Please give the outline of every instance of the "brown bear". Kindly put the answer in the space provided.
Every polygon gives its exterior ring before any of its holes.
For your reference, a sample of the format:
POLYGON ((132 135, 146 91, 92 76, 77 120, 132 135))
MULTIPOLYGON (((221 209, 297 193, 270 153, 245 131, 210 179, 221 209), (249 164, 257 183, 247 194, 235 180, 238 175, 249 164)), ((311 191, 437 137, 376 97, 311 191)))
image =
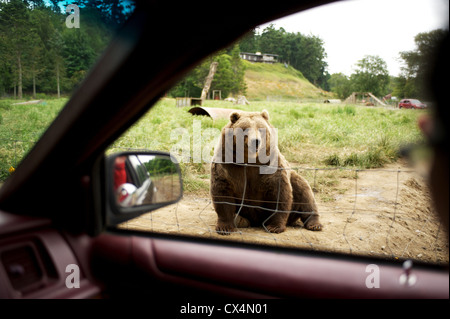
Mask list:
POLYGON ((253 226, 262 226, 271 233, 280 233, 285 231, 287 225, 294 225, 299 218, 307 230, 321 230, 322 226, 319 221, 319 216, 313 193, 310 186, 306 180, 289 167, 288 163, 277 147, 276 131, 269 121, 269 113, 265 110, 261 112, 253 112, 235 111, 230 114, 230 121, 222 130, 218 145, 215 149, 211 165, 211 183, 210 190, 214 207, 218 217, 216 230, 219 234, 228 235, 238 227, 253 226))

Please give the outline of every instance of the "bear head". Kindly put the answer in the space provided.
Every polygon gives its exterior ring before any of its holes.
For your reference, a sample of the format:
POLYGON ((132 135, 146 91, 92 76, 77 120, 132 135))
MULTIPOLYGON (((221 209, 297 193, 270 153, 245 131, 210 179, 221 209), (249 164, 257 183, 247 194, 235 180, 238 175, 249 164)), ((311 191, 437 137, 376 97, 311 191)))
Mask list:
POLYGON ((261 112, 256 112, 234 111, 230 114, 230 122, 222 129, 222 150, 225 151, 225 160, 227 163, 232 153, 233 163, 246 163, 265 164, 269 162, 269 156, 277 149, 275 135, 275 130, 269 122, 269 114, 266 109, 261 112))

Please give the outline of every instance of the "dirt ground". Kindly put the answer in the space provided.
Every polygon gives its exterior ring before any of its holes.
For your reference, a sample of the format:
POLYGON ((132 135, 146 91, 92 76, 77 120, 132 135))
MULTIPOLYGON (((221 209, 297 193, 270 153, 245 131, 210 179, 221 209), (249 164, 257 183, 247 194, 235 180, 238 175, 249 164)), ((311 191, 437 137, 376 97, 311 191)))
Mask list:
POLYGON ((377 256, 396 259, 408 258, 438 264, 448 263, 448 245, 446 232, 434 212, 426 184, 420 173, 413 171, 403 163, 388 165, 382 169, 354 171, 338 181, 338 187, 333 187, 333 192, 324 197, 315 194, 324 230, 317 232, 308 231, 301 226, 289 227, 282 234, 270 234, 262 228, 239 228, 237 232, 227 236, 218 235, 215 231, 217 217, 208 194, 184 194, 183 199, 178 203, 141 216, 125 223, 120 227, 137 230, 187 235, 225 240, 242 241, 267 245, 296 247, 324 251, 332 251, 352 254, 377 256))

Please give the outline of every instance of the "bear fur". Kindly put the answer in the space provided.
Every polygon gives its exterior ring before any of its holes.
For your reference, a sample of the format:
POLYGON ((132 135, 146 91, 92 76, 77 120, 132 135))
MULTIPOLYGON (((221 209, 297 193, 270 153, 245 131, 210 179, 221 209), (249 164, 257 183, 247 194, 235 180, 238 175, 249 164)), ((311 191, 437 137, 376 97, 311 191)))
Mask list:
POLYGON ((265 110, 261 112, 231 112, 230 117, 230 122, 224 127, 211 164, 211 183, 210 190, 214 208, 218 216, 216 230, 219 234, 227 235, 235 231, 237 227, 254 226, 262 226, 271 233, 280 233, 285 231, 287 225, 295 225, 299 218, 303 223, 304 227, 309 230, 321 230, 322 226, 319 221, 319 216, 317 207, 311 187, 306 180, 289 167, 288 163, 277 147, 275 132, 269 121, 269 113, 265 110), (274 169, 269 173, 262 173, 261 168, 270 166, 274 169), (245 132, 244 138, 236 136, 239 130, 245 132), (268 157, 275 160, 276 165, 267 161, 268 157), (233 134, 232 140, 228 139, 226 134, 233 134), (239 141, 243 141, 243 146, 239 146, 239 141), (243 157, 238 151, 244 152, 243 157), (232 153, 225 154, 231 150, 232 153))

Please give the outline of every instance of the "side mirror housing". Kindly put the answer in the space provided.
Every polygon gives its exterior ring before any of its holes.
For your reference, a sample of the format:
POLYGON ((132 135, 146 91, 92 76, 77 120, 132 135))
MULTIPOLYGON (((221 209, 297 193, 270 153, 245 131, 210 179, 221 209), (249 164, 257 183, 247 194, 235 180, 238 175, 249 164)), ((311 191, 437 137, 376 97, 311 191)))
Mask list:
POLYGON ((123 152, 114 154, 107 157, 106 162, 106 175, 105 177, 106 188, 107 226, 115 225, 165 206, 178 202, 182 197, 183 190, 180 167, 175 158, 168 153, 162 152, 148 152, 141 151, 137 152, 123 152))

